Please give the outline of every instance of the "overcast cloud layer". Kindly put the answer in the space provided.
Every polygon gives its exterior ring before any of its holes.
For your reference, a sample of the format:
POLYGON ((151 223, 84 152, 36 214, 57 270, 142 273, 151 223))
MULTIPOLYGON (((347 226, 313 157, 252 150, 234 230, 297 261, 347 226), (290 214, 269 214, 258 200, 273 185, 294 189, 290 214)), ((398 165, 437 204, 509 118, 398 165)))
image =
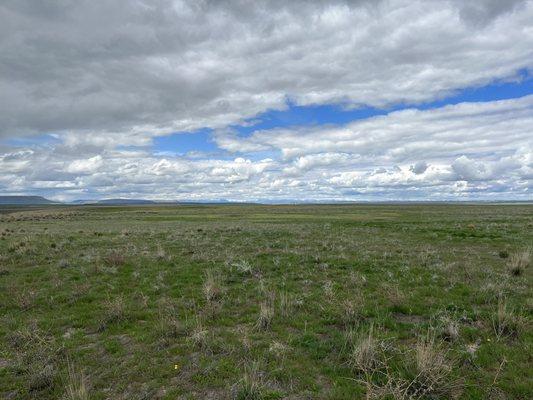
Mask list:
POLYGON ((531 200, 532 176, 533 96, 420 109, 424 104, 459 94, 464 89, 505 81, 516 81, 533 70, 533 2, 516 0, 450 1, 383 0, 379 1, 132 1, 58 1, 4 0, 0 5, 0 194, 43 194, 56 199, 123 197, 192 200, 303 200, 506 199, 531 200), (369 107, 401 110, 340 125, 288 126, 254 132, 242 137, 236 126, 254 124, 268 109, 288 110, 288 103, 303 106, 334 104, 347 108, 369 107), (204 128, 210 128, 217 151, 182 154, 179 148, 157 153, 152 145, 155 137, 204 128))

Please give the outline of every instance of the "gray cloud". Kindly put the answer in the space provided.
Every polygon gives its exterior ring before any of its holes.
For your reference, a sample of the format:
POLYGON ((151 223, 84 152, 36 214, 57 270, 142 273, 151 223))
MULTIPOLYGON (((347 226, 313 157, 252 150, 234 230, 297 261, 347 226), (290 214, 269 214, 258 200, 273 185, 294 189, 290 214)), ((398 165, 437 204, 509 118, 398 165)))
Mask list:
POLYGON ((410 167, 410 171, 411 171, 416 174, 420 174, 424 173, 427 169, 428 168, 428 164, 424 161, 419 161, 410 167))
POLYGON ((398 102, 415 103, 434 99, 466 86, 485 84, 494 79, 512 77, 519 69, 532 67, 532 31, 528 28, 533 17, 533 4, 525 1, 417 1, 393 0, 384 2, 364 1, 169 1, 53 1, 7 0, 0 6, 0 135, 10 137, 23 134, 71 131, 83 136, 94 130, 107 132, 110 136, 118 132, 147 132, 151 135, 205 127, 220 128, 256 115, 270 108, 284 108, 287 97, 299 104, 342 103, 348 106, 366 105, 383 106, 398 102))

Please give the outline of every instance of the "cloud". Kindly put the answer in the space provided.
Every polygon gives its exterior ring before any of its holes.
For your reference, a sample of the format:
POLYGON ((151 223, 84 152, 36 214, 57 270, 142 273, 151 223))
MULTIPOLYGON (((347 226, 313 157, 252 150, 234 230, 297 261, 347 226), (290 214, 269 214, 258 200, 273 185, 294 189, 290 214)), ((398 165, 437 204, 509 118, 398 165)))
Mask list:
POLYGON ((278 151, 287 159, 323 152, 342 152, 356 154, 363 163, 417 162, 422 158, 428 160, 433 159, 458 157, 462 155, 486 153, 493 152, 502 154, 514 151, 521 146, 530 147, 533 122, 533 95, 516 99, 479 103, 464 103, 426 110, 408 109, 390 113, 386 115, 358 121, 339 127, 288 128, 265 131, 258 131, 246 138, 239 137, 234 133, 225 131, 214 137, 218 146, 229 151, 240 148, 250 151, 255 149, 278 151))
POLYGON ((37 193, 60 199, 118 197, 195 200, 351 200, 497 198, 530 199, 533 174, 531 131, 533 124, 533 95, 506 100, 417 108, 419 104, 443 99, 465 88, 481 86, 494 82, 515 80, 533 70, 533 29, 533 1, 386 0, 253 1, 122 0, 110 2, 4 0, 0 6, 0 190, 4 193, 37 193), (291 126, 252 131, 262 114, 270 110, 287 110, 290 103, 299 106, 336 104, 347 109, 371 107, 400 110, 340 125, 291 126), (159 136, 211 127, 215 150, 178 155, 155 148, 159 136), (244 137, 234 125, 247 126, 250 133, 244 137))
POLYGON ((99 168, 103 165, 102 156, 98 155, 87 159, 83 159, 75 160, 71 162, 66 166, 65 170, 70 173, 77 174, 89 174, 97 172, 99 168))
POLYGON ((366 105, 381 107, 400 102, 417 103, 439 98, 463 87, 481 85, 496 79, 512 78, 519 70, 532 67, 533 51, 530 45, 533 40, 530 22, 533 18, 532 1, 413 1, 401 0, 379 1, 213 1, 129 0, 98 2, 87 0, 36 3, 29 0, 6 0, 0 6, 0 136, 69 132, 85 137, 95 131, 104 132, 110 137, 130 132, 147 132, 154 135, 205 127, 220 128, 243 121, 269 109, 284 109, 288 98, 299 105, 338 103, 351 107, 366 105))
POLYGON ((533 154, 530 137, 533 114, 533 95, 518 99, 474 104, 466 103, 422 111, 406 110, 334 128, 330 126, 279 130, 257 133, 247 138, 233 138, 236 142, 251 143, 270 150, 271 157, 263 157, 264 151, 249 151, 233 158, 221 152, 218 157, 210 154, 191 157, 168 154, 156 154, 144 146, 124 150, 120 145, 99 147, 99 154, 81 158, 72 148, 69 136, 57 136, 56 142, 21 150, 15 148, 0 155, 0 186, 14 192, 60 194, 62 199, 114 197, 142 197, 156 199, 207 200, 226 199, 242 201, 310 200, 323 201, 339 200, 458 199, 530 198, 533 179, 533 154))
POLYGON ((423 174, 427 169, 429 165, 424 161, 419 161, 410 167, 410 171, 411 171, 416 174, 423 174))
POLYGON ((480 162, 476 162, 472 160, 465 156, 462 156, 453 162, 452 167, 453 171, 457 174, 459 179, 463 180, 472 181, 483 180, 489 178, 491 175, 491 171, 485 163, 480 162))

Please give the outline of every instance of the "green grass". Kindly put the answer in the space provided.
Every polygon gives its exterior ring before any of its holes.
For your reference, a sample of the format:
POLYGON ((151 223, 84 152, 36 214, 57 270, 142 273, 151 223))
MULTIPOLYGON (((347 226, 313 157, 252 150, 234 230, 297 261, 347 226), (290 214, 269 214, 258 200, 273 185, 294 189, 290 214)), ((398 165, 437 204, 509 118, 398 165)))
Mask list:
POLYGON ((532 283, 533 208, 528 205, 338 205, 313 206, 194 205, 186 206, 10 208, 0 211, 0 399, 149 399, 313 399, 402 398, 529 399, 532 395, 532 283))

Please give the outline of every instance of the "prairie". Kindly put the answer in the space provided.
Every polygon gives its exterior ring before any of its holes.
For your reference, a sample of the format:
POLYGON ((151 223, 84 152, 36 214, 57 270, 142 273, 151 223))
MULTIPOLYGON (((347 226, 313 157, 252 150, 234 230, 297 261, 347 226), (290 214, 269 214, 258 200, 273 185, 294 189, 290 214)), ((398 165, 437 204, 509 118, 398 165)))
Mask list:
POLYGON ((383 399, 528 399, 533 395, 532 343, 533 283, 532 279, 533 211, 532 205, 368 205, 200 205, 101 207, 77 206, 14 207, 0 211, 0 398, 13 399, 383 399))

